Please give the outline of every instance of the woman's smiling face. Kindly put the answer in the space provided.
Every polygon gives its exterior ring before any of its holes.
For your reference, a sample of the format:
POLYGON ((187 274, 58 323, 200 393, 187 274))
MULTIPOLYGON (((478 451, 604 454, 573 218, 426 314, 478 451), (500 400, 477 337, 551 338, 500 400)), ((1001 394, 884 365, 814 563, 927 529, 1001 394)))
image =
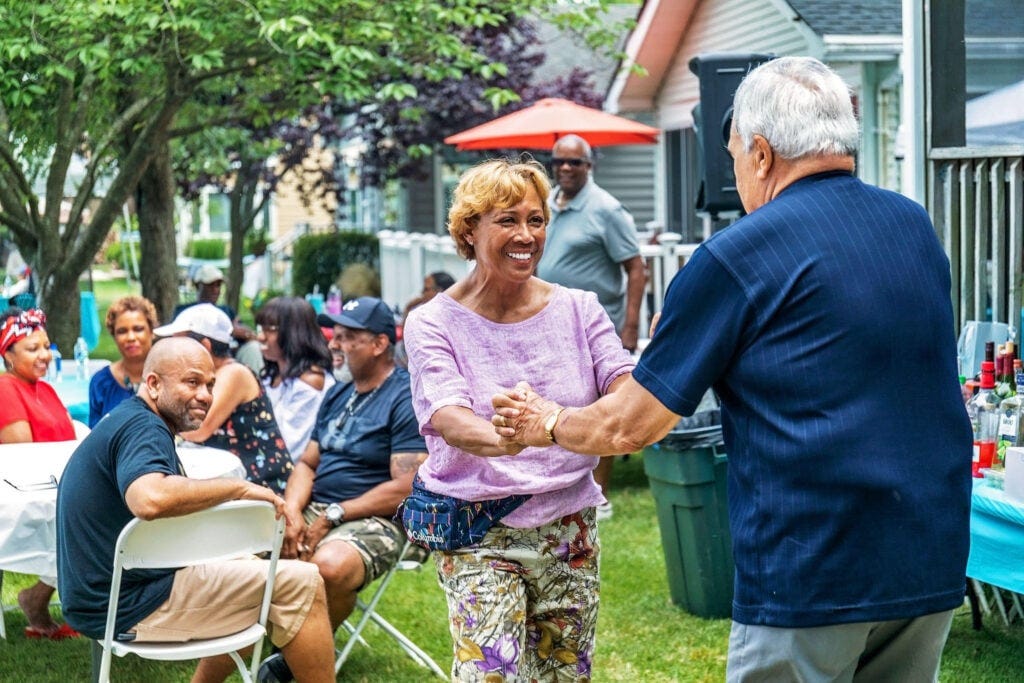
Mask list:
POLYGON ((477 265, 487 277, 515 281, 525 281, 531 277, 542 254, 546 235, 546 225, 542 203, 536 190, 531 186, 518 204, 505 208, 494 208, 481 215, 469 238, 473 244, 477 265))
POLYGON ((46 331, 42 328, 38 328, 26 337, 14 343, 3 356, 8 367, 9 371, 28 382, 34 382, 45 377, 48 365, 52 356, 49 346, 50 342, 46 331))

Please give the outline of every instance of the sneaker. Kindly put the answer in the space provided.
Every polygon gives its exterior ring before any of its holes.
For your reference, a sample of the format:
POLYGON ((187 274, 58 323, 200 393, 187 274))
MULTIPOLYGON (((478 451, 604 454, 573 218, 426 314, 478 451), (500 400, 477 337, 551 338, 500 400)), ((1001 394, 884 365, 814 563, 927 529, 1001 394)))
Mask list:
POLYGON ((596 507, 596 519, 599 521, 610 519, 613 515, 613 507, 611 502, 606 502, 596 507))
POLYGON ((271 655, 262 662, 257 672, 257 683, 285 683, 293 681, 293 676, 291 671, 282 654, 279 652, 271 655))

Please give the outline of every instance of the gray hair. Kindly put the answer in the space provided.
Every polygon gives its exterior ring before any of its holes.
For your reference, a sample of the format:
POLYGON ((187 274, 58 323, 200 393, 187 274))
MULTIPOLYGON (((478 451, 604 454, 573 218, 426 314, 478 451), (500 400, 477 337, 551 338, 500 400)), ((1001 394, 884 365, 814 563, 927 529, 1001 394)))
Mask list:
POLYGON ((829 67, 813 57, 783 57, 765 63, 750 72, 737 89, 734 100, 733 126, 747 152, 751 149, 754 134, 762 135, 782 159, 797 159, 804 156, 825 154, 852 155, 857 152, 859 140, 859 126, 854 114, 849 86, 829 67))

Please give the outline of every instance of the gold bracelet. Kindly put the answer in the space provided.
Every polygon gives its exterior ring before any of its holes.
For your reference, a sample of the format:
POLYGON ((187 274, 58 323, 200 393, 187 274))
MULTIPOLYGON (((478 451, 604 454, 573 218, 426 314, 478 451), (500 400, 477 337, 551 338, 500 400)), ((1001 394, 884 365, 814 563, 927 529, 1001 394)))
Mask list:
POLYGON ((557 423, 558 418, 565 409, 564 407, 559 407, 549 415, 544 424, 545 434, 546 438, 552 443, 557 444, 554 433, 554 429, 557 423))

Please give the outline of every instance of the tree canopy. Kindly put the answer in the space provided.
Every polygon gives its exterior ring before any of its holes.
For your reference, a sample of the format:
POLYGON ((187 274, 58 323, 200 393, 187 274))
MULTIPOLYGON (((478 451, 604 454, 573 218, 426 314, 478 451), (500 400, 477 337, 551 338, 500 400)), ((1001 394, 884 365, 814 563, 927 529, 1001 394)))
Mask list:
MULTIPOLYGON (((52 311, 51 332, 61 346, 70 346, 78 330, 77 282, 154 159, 162 154, 177 126, 213 126, 244 118, 264 125, 327 99, 342 97, 346 102, 401 100, 417 96, 419 86, 471 74, 492 75, 500 70, 478 46, 462 40, 468 29, 500 26, 530 13, 555 12, 565 22, 593 21, 591 5, 566 5, 556 0, 251 0, 56 0, 45 3, 0 1, 0 185, 0 219, 37 273, 40 301, 52 311), (72 179, 68 173, 76 156, 85 163, 82 176, 72 179)), ((591 36, 601 38, 597 21, 591 36)))

